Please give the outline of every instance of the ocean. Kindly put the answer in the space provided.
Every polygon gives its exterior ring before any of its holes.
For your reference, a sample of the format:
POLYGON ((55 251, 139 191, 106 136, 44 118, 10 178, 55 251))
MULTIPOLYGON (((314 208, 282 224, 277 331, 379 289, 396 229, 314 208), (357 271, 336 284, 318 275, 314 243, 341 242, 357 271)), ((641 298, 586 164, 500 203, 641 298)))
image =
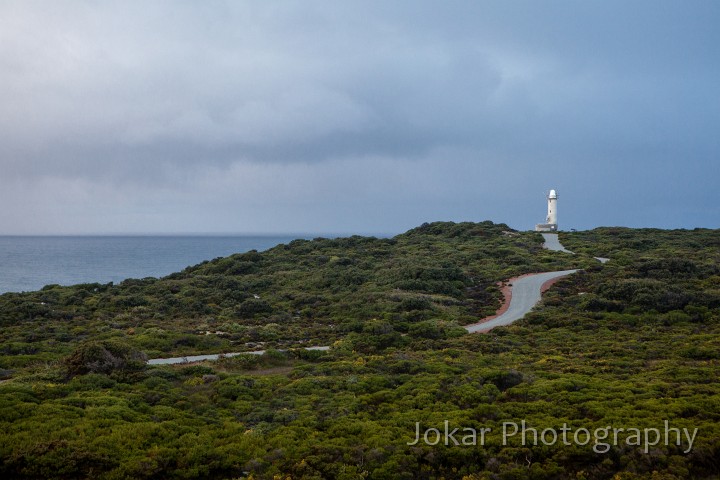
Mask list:
POLYGON ((128 278, 161 277, 206 260, 252 250, 262 251, 297 238, 313 238, 308 236, 199 236, 0 236, 0 293, 37 290, 48 284, 70 285, 80 283, 116 283, 128 278))

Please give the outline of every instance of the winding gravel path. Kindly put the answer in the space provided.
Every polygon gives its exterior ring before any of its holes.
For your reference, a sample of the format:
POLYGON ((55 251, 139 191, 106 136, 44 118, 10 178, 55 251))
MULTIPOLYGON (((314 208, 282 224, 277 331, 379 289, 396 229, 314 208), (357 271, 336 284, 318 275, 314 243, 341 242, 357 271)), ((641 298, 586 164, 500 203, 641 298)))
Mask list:
POLYGON ((542 235, 545 240, 543 247, 549 250, 556 251, 564 252, 565 253, 574 254, 574 253, 564 248, 564 247, 559 241, 558 234, 554 233, 543 233, 542 235))
MULTIPOLYGON (((563 252, 565 253, 574 254, 574 252, 565 249, 559 241, 558 234, 546 233, 542 233, 545 240, 543 247, 550 250, 563 252)), ((602 263, 606 263, 611 259, 604 257, 593 257, 597 260, 602 263)))
MULTIPOLYGON (((544 286, 549 282, 577 272, 577 269, 561 271, 540 273, 521 277, 513 281, 510 293, 510 303, 506 310, 494 317, 490 317, 478 323, 464 326, 469 333, 486 332, 496 327, 508 325, 524 317, 540 301, 544 286)), ((558 233, 542 233, 545 240, 543 247, 549 250, 571 254, 575 254, 567 249, 559 242, 558 233)))
MULTIPOLYGON (((265 350, 260 350, 256 351, 252 351, 216 354, 199 355, 179 357, 151 359, 147 361, 147 364, 152 365, 160 365, 179 364, 196 362, 208 360, 217 360, 221 357, 232 357, 242 355, 261 355, 265 353, 265 350)), ((316 347, 306 347, 305 350, 320 350, 322 351, 329 350, 330 346, 318 346, 316 347)))
POLYGON ((575 273, 577 269, 561 271, 540 273, 526 276, 517 279, 512 285, 512 293, 509 307, 505 312, 493 319, 475 324, 464 326, 469 333, 485 332, 495 327, 508 325, 524 317, 540 301, 543 285, 550 281, 575 273))

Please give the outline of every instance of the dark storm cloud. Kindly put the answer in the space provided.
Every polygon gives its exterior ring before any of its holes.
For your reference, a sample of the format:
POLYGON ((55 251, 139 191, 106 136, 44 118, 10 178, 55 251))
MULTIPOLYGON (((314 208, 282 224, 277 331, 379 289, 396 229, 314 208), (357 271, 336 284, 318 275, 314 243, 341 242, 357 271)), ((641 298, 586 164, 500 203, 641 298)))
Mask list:
POLYGON ((716 94, 720 65, 717 55, 719 8, 715 2, 298 2, 40 2, 16 1, 0 5, 0 163, 2 170, 0 201, 13 207, 1 214, 8 231, 95 230, 287 230, 394 231, 428 219, 494 219, 523 229, 544 218, 541 191, 553 187, 562 193, 566 225, 585 227, 606 223, 670 226, 710 225, 719 221, 718 213, 666 198, 692 185, 700 203, 719 198, 703 170, 717 161, 720 100, 716 94), (631 215, 620 207, 629 203, 637 207, 631 215))

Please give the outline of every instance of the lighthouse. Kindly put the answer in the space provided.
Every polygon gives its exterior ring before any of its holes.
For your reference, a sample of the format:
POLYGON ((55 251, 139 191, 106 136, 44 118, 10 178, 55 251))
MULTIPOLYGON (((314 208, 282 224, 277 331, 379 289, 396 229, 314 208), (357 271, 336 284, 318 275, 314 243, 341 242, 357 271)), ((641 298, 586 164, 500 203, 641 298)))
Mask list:
POLYGON ((548 208, 548 212, 546 222, 548 224, 556 226, 555 229, 557 229, 557 193, 553 188, 547 196, 548 208))
POLYGON ((547 213, 546 222, 543 224, 537 224, 535 230, 539 232, 554 232, 558 230, 557 221, 557 198, 558 198, 556 190, 551 189, 547 195, 547 213))

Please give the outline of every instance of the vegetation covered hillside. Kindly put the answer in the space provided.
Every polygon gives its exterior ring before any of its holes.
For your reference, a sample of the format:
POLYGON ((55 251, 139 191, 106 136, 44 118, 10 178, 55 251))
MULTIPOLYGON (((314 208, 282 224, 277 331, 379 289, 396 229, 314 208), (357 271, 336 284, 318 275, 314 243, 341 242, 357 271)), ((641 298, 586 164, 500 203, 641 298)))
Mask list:
POLYGON ((70 353, 75 343, 85 339, 122 338, 152 357, 193 353, 252 350, 264 346, 327 345, 354 332, 360 332, 373 321, 374 328, 403 334, 418 323, 429 321, 453 325, 466 324, 493 313, 501 303, 497 282, 520 273, 559 269, 571 264, 569 259, 541 250, 541 235, 515 232, 507 226, 487 222, 455 224, 444 223, 428 224, 391 239, 356 237, 333 239, 297 240, 264 252, 253 251, 209 261, 161 279, 126 280, 118 285, 83 284, 71 287, 47 286, 39 292, 0 295, 0 321, 2 336, 0 368, 17 368, 39 360, 48 361, 70 353))
POLYGON ((0 295, 3 382, 0 386, 0 473, 6 478, 327 478, 351 479, 442 478, 452 479, 579 478, 658 479, 717 478, 720 473, 720 232, 607 229, 561 234, 561 240, 576 256, 542 250, 542 236, 486 223, 429 223, 391 239, 357 237, 293 242, 261 253, 253 252, 207 262, 161 279, 128 280, 119 285, 49 286, 39 292, 0 295), (466 335, 460 327, 494 311, 501 303, 497 282, 519 274, 579 267, 584 270, 553 285, 539 308, 518 323, 483 334, 466 335), (607 427, 622 428, 614 441, 524 442, 516 435, 503 443, 502 428, 523 422, 530 428, 602 431, 607 427), (253 349, 270 348, 265 355, 233 357, 197 365, 146 366, 145 357, 253 349), (450 429, 490 429, 474 446, 415 441, 417 427, 443 430, 446 422, 450 429), (697 432, 692 440, 634 444, 627 429, 659 429, 668 426, 697 432), (307 351, 293 347, 332 344, 329 352, 307 351), (613 258, 602 266, 593 256, 613 258))

